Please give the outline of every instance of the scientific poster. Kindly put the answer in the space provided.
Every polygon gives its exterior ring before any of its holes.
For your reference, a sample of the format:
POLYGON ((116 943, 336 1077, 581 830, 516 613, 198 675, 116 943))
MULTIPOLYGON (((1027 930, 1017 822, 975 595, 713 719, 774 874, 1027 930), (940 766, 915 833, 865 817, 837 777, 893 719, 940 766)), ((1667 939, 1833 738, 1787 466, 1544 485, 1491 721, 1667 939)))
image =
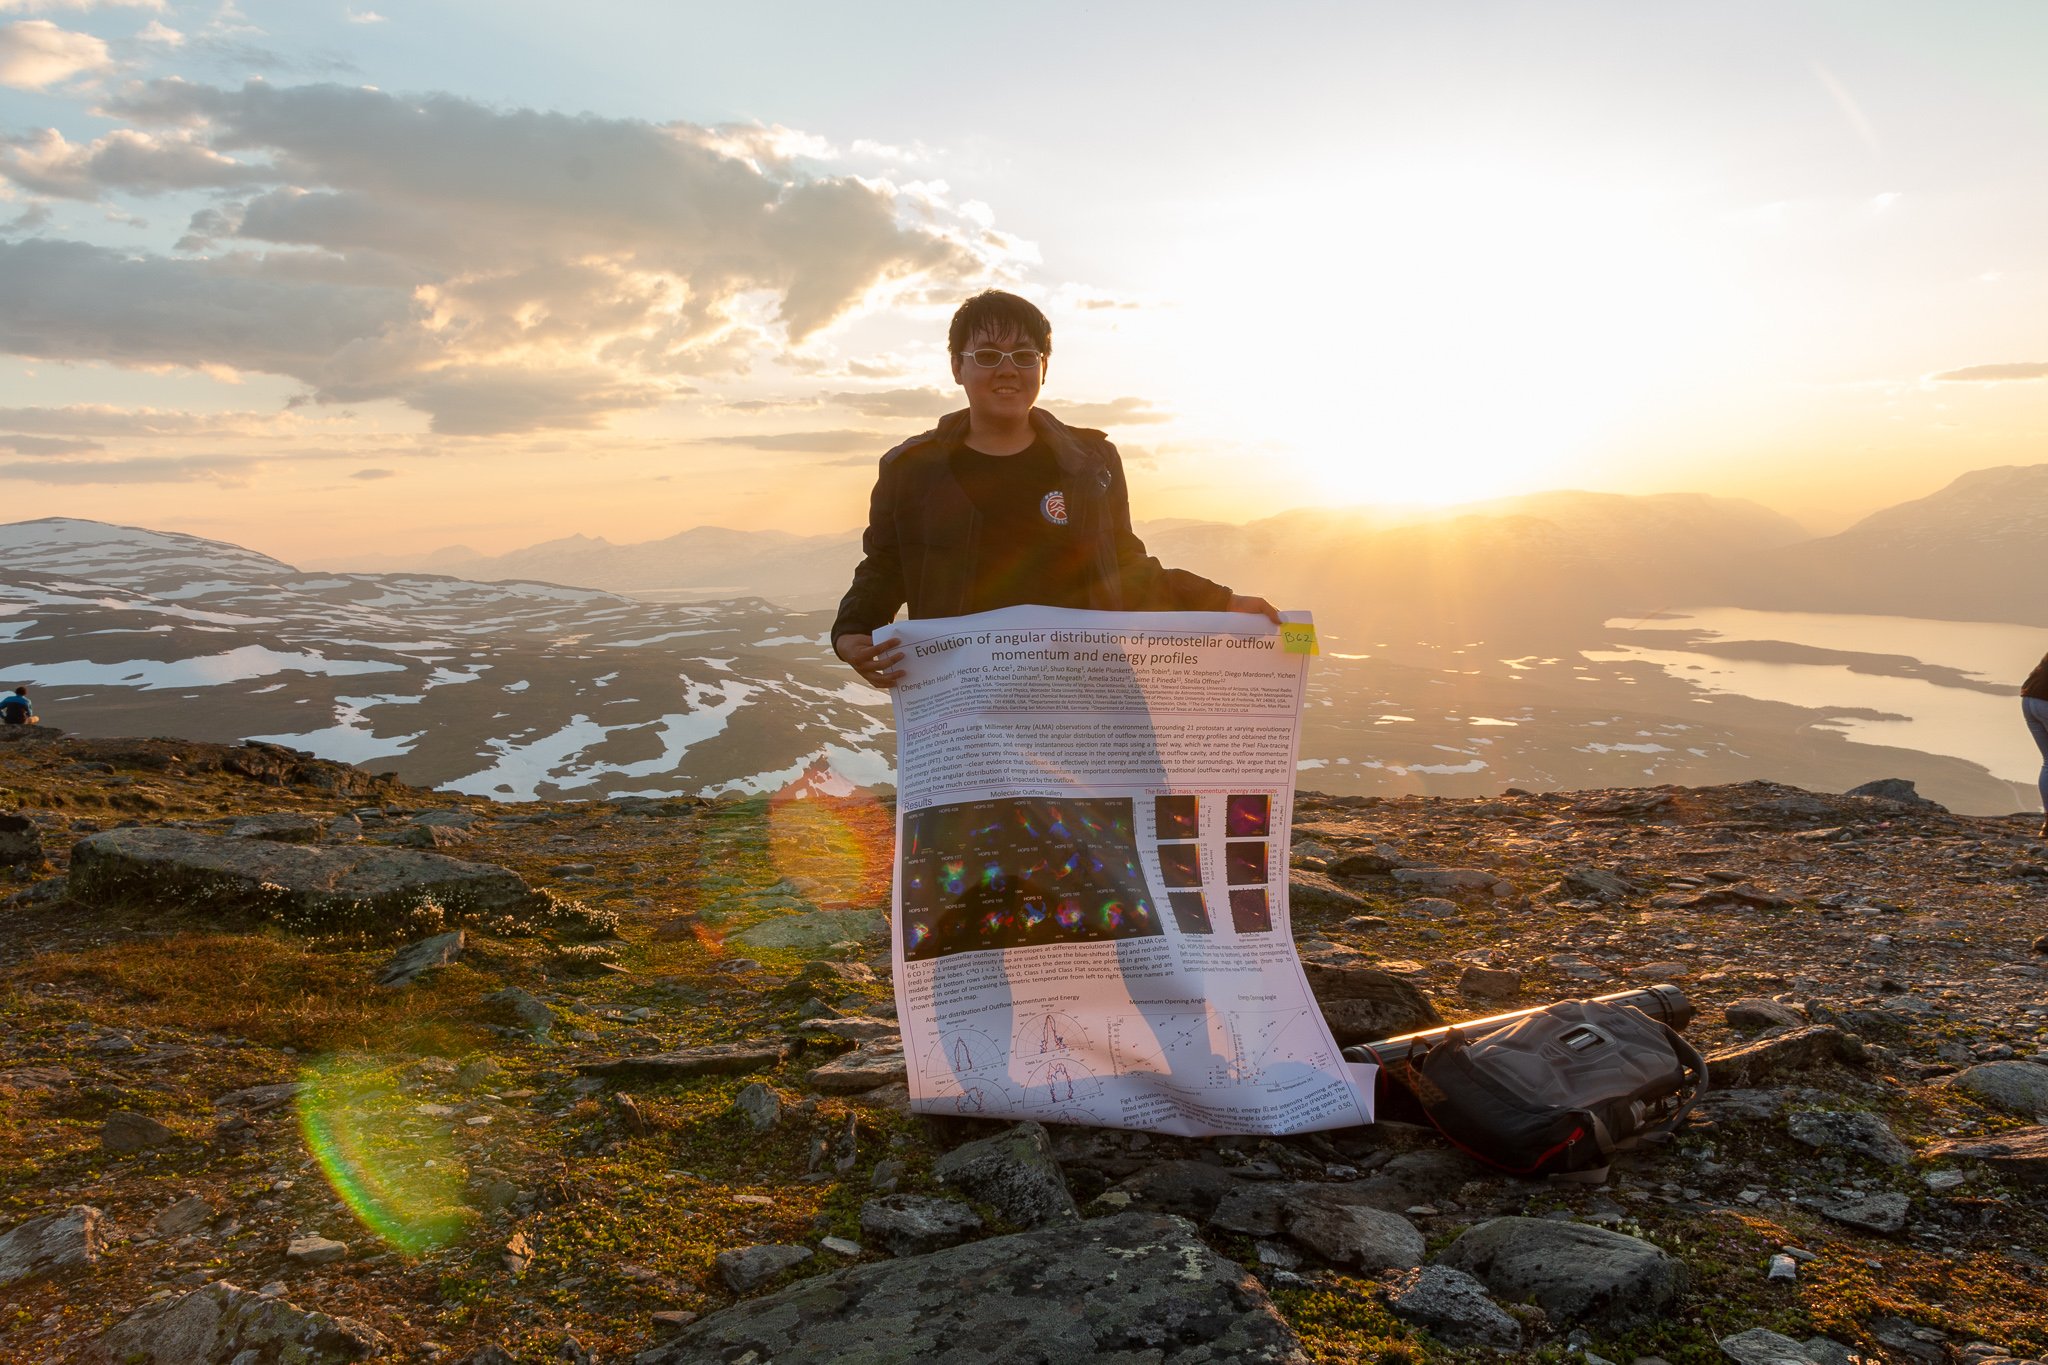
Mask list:
POLYGON ((900 622, 877 634, 903 644, 905 677, 893 690, 900 759, 893 931, 896 992, 914 1107, 921 1111, 1024 1118, 1195 1135, 1298 1132, 1370 1122, 1373 1069, 1344 1062, 1313 1000, 1293 946, 1286 886, 1298 728, 1314 629, 1304 614, 1277 628, 1262 617, 1230 613, 1108 613, 1023 607, 969 617, 900 622))

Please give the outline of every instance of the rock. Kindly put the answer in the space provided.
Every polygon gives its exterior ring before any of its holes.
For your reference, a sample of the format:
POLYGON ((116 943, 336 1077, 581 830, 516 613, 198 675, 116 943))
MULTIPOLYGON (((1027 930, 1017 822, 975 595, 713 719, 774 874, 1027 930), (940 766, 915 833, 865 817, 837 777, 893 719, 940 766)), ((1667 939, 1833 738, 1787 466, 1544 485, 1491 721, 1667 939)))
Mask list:
POLYGON ((198 1230, 212 1220, 213 1210, 208 1200, 197 1194, 190 1194, 160 1212, 152 1222, 152 1231, 159 1237, 175 1238, 198 1230))
POLYGON ((757 1082, 746 1086, 736 1096, 732 1106, 734 1110, 746 1116, 756 1132, 767 1132, 776 1127, 780 1120, 782 1107, 779 1095, 769 1087, 757 1082))
POLYGON ((1368 904, 1363 897, 1343 887, 1324 874, 1304 868, 1291 868, 1288 877, 1289 904, 1294 908, 1349 913, 1367 908, 1368 904))
POLYGON ((261 1113, 280 1107, 294 1099, 304 1087, 302 1082, 282 1082, 242 1088, 216 1097, 212 1104, 216 1109, 227 1108, 241 1109, 249 1113, 261 1113))
POLYGON ((30 907, 54 904, 67 898, 69 886, 68 878, 63 875, 45 878, 0 899, 0 906, 17 907, 30 907))
POLYGON ((778 915, 754 924, 731 935, 726 943, 754 949, 772 949, 811 953, 823 952, 844 941, 866 943, 887 938, 888 922, 879 911, 868 909, 806 912, 778 915))
POLYGON ((521 1026, 536 1036, 544 1036, 551 1031, 555 1017, 546 1003, 519 987, 508 987, 483 996, 484 1003, 502 1005, 511 1011, 521 1026))
POLYGON ((1206 1162, 1189 1160, 1170 1160, 1148 1165, 1106 1191, 1105 1195, 1123 1194, 1126 1207, 1137 1210, 1178 1215, 1199 1223, 1207 1221, 1223 1198, 1242 1183, 1222 1167, 1206 1162))
POLYGON ((577 1069, 584 1075, 612 1078, 629 1077, 654 1081, 720 1074, 738 1074, 774 1067, 788 1057, 789 1045, 777 1039, 751 1042, 711 1044, 648 1055, 580 1064, 577 1069))
POLYGON ((1912 1150, 1894 1134, 1887 1123, 1877 1114, 1861 1112, 1801 1111, 1787 1117, 1787 1131, 1796 1141, 1821 1150, 1846 1151, 1892 1167, 1905 1167, 1912 1162, 1912 1150))
POLYGON ((1429 998, 1409 980, 1385 970, 1373 955, 1343 946, 1334 945, 1301 953, 1302 967, 1317 1002, 1339 1045, 1373 1040, 1425 1028, 1443 1022, 1429 998))
POLYGON ((1397 1316, 1423 1326, 1442 1341, 1455 1346, 1488 1346, 1513 1350, 1521 1345, 1522 1326, 1489 1298, 1482 1284, 1468 1274, 1446 1266, 1429 1265, 1403 1271, 1386 1282, 1381 1291, 1390 1310, 1397 1316))
POLYGON ((1537 1303, 1554 1323, 1581 1322, 1597 1330, 1616 1330, 1657 1318, 1686 1286, 1684 1265, 1646 1241, 1617 1232, 1578 1224, 1523 1217, 1491 1219, 1465 1231, 1438 1258, 1439 1263, 1474 1274, 1497 1297, 1537 1303))
POLYGON ((1292 1183, 1242 1182, 1221 1197, 1208 1220, 1208 1226, 1250 1237, 1260 1238, 1277 1236, 1285 1225, 1289 1203, 1301 1193, 1303 1187, 1292 1183))
POLYGON ((412 817, 411 824, 415 826, 452 829, 467 832, 479 817, 475 813, 461 809, 447 808, 420 812, 412 817))
POLYGON ((95 1263, 105 1248, 105 1237, 101 1229, 102 1213, 96 1208, 77 1204, 60 1213, 41 1216, 20 1223, 0 1237, 0 1288, 36 1277, 82 1269, 95 1263))
POLYGON ((1925 1155, 1928 1159, 1959 1158, 1981 1161, 2005 1175, 2037 1184, 2048 1182, 2048 1126, 2037 1126, 2000 1133, 1992 1137, 1941 1141, 1927 1149, 1925 1155))
POLYGON ((964 1203, 915 1194, 893 1194, 864 1201, 859 1216, 862 1234, 896 1256, 919 1255, 959 1244, 977 1237, 985 1227, 983 1219, 964 1203))
POLYGON ((701 1315, 692 1310, 662 1310, 651 1313, 650 1320, 655 1326, 672 1332, 677 1331, 698 1321, 701 1315))
POLYGON ((1997 1108, 2018 1114, 2048 1120, 2048 1065, 2026 1060, 2001 1060, 1982 1063, 1968 1068, 1954 1077, 1952 1083, 1958 1088, 1997 1108))
POLYGON ((1184 1221, 1159 1214, 1130 1213, 1002 1237, 921 1256, 864 1264, 806 1280, 767 1297, 708 1316, 638 1360, 647 1365, 684 1365, 751 1358, 781 1365, 835 1365, 856 1360, 921 1365, 977 1360, 1104 1362, 1161 1365, 1307 1365, 1307 1358, 1255 1279, 1204 1246, 1184 1221))
POLYGON ((887 1084, 907 1081, 907 1068, 904 1049, 900 1041, 866 1044, 808 1072, 805 1080, 811 1088, 831 1094, 855 1094, 873 1090, 887 1084))
POLYGON ((288 843, 315 843, 322 837, 323 827, 318 818, 299 812, 269 812, 243 817, 235 822, 226 833, 229 838, 254 839, 288 843))
POLYGON ((346 1243, 313 1234, 291 1238, 286 1249, 287 1259, 303 1264, 312 1265, 326 1264, 346 1258, 349 1249, 346 1243))
POLYGON ((384 931, 404 924, 412 912, 429 902, 458 917, 506 916, 522 923, 594 929, 617 916, 587 909, 532 890, 509 869, 429 853, 380 847, 282 844, 256 839, 223 839, 168 826, 112 829, 85 837, 74 846, 69 876, 71 898, 87 905, 150 904, 226 913, 254 913, 300 931, 384 931))
POLYGON ((1520 993, 1522 985, 1521 971, 1510 968, 1492 968, 1470 965, 1461 973, 1458 983, 1459 993, 1476 999, 1499 1000, 1511 998, 1520 993))
POLYGON ((363 836, 363 826, 361 820, 353 814, 343 814, 334 818, 325 828, 325 837, 331 842, 350 843, 360 841, 363 836))
POLYGON ((1396 882, 1432 891, 1485 890, 1497 896, 1512 894, 1513 885, 1489 870, 1470 868, 1396 868, 1391 875, 1396 882))
POLYGON ((992 1137, 965 1144, 940 1157, 932 1166, 934 1177, 997 1209, 1003 1216, 1025 1228, 1078 1221, 1079 1214, 1051 1151, 1047 1131, 1037 1122, 1023 1122, 992 1137))
POLYGON ((1911 1207, 1907 1196, 1897 1192, 1886 1192, 1858 1199, 1835 1195, 1817 1195, 1803 1196, 1796 1201, 1833 1221, 1886 1235, 1897 1233, 1904 1228, 1911 1207))
POLYGON ((1724 1017, 1730 1027, 1742 1032, 1753 1032, 1771 1028, 1798 1027, 1806 1022, 1806 1015, 1791 1006, 1765 998, 1747 998, 1730 1003, 1724 1010, 1724 1017))
POLYGON ((1576 867, 1567 871, 1562 880, 1562 889, 1575 898, 1596 900, 1610 903, 1624 900, 1636 888, 1626 879, 1608 870, 1591 867, 1576 867))
POLYGON ((1861 1040, 1832 1026, 1816 1025, 1774 1035, 1708 1055, 1709 1085, 1715 1089, 1756 1089, 1765 1081, 1832 1063, 1860 1066, 1867 1062, 1867 1052, 1861 1040))
POLYGON ((40 868, 47 859, 38 827, 28 817, 14 813, 0 813, 0 866, 40 868))
POLYGON ((380 969, 375 982, 380 986, 397 987, 411 984, 428 971, 455 962, 467 944, 464 930, 457 929, 421 940, 401 950, 380 969))
POLYGON ((858 1043, 899 1040, 901 1027, 898 1020, 857 1016, 839 1018, 822 1018, 806 1021, 804 1027, 808 1030, 824 1033, 843 1040, 858 1043))
POLYGON ((870 1175, 870 1183, 873 1188, 886 1192, 893 1192, 908 1171, 907 1163, 897 1159, 886 1159, 877 1163, 870 1175))
POLYGON ((820 1239, 820 1247, 837 1255, 848 1257, 858 1257, 864 1253, 860 1244, 834 1236, 827 1236, 820 1239))
POLYGON ((1326 871, 1335 876, 1357 878, 1386 875, 1394 870, 1397 865, 1393 860, 1377 853, 1361 852, 1344 855, 1334 860, 1329 865, 1326 871))
POLYGON ((504 1066, 495 1058, 487 1055, 477 1057, 463 1064, 453 1075, 454 1084, 465 1090, 492 1089, 508 1079, 509 1074, 504 1066))
POLYGON ((456 846, 470 841, 472 837, 467 830, 447 826, 413 824, 402 829, 388 839, 388 844, 412 848, 435 849, 456 846))
POLYGON ((128 1111, 114 1111, 107 1116, 102 1129, 101 1142, 103 1150, 126 1153, 148 1150, 168 1145, 178 1139, 176 1132, 154 1118, 128 1111))
POLYGON ((1724 1338, 1718 1343, 1723 1353, 1740 1365, 1817 1365, 1814 1360, 1799 1342, 1759 1326, 1724 1338))
POLYGON ((718 1253, 714 1259, 719 1275, 728 1288, 737 1293, 748 1293, 794 1266, 812 1258, 814 1254, 808 1247, 778 1244, 760 1244, 718 1253))
POLYGON ((220 1281, 177 1298, 143 1308, 106 1332, 92 1345, 86 1358, 98 1365, 292 1365, 335 1365, 386 1354, 390 1345, 383 1336, 362 1323, 298 1308, 280 1298, 263 1296, 220 1281))
POLYGON ((1289 1238, 1329 1263, 1369 1272, 1416 1267, 1422 1262, 1426 1244, 1421 1232, 1400 1215, 1368 1207, 1325 1203, 1306 1195, 1290 1203, 1286 1224, 1289 1238))
POLYGON ((1843 795, 1884 800, 1915 807, 1931 813, 1946 813, 1946 808, 1918 794, 1915 784, 1910 780, 1898 778, 1886 778, 1865 783, 1847 790, 1843 795))

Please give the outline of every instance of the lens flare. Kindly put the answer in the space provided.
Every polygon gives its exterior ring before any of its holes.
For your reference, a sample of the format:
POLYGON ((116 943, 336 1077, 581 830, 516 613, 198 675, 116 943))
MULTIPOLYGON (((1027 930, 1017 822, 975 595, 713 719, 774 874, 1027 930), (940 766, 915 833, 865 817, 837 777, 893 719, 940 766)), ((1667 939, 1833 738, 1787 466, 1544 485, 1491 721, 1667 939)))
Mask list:
POLYGON ((464 1169, 449 1140, 418 1115, 418 1101, 401 1093, 390 1079, 367 1065, 328 1061, 308 1069, 297 1103, 302 1136, 332 1189, 360 1222, 389 1246, 410 1254, 446 1244, 462 1232, 470 1219, 463 1200, 464 1169))

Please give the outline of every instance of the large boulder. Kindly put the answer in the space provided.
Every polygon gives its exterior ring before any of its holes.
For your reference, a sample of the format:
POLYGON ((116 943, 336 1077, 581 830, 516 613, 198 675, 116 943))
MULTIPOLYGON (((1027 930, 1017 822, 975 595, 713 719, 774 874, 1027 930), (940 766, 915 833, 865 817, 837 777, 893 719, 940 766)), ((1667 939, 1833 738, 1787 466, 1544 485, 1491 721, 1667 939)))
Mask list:
POLYGON ((86 905, 141 901, 216 913, 253 913, 301 931, 361 930, 381 933, 406 927, 413 913, 431 904, 450 917, 600 933, 615 927, 616 917, 533 889, 509 869, 426 852, 369 846, 305 846, 254 839, 224 839, 170 826, 106 830, 79 840, 72 853, 68 895, 86 905))
POLYGON ((2048 1118, 2048 1066, 2028 1060, 1998 1060, 1975 1065, 1957 1074, 1952 1081, 1956 1087, 1995 1107, 2020 1115, 2048 1118))
POLYGON ((1708 1054, 1709 1085, 1716 1090, 1753 1089, 1773 1081, 1833 1064, 1859 1066, 1867 1064, 1869 1053, 1860 1039, 1830 1025, 1815 1025, 1773 1035, 1708 1054))
POLYGON ((1864 783, 1847 790, 1843 795, 1890 801, 1932 812, 1945 812, 1946 808, 1920 795, 1913 780, 1899 778, 1884 778, 1864 783))
POLYGON ((55 1274, 87 1267, 97 1261, 105 1245, 100 1226, 102 1215, 97 1208, 78 1204, 58 1213, 24 1221, 0 1236, 0 1288, 46 1274, 55 1274))
POLYGON ((360 1322, 301 1309, 282 1299, 262 1296, 222 1281, 142 1309, 107 1331, 83 1356, 94 1365, 288 1365, 337 1365, 386 1354, 390 1346, 383 1336, 360 1322))
POLYGON ((1301 953, 1302 966, 1309 985, 1329 1027, 1339 1045, 1371 1041, 1438 1025, 1444 1021, 1426 994, 1410 980, 1379 967, 1372 955, 1337 944, 1301 953))
POLYGON ((991 1206, 1012 1222, 1026 1227, 1079 1221, 1079 1214, 1051 1148, 1045 1128, 1036 1122, 1023 1122, 992 1137, 963 1145, 941 1156, 932 1166, 934 1177, 991 1206))
POLYGON ((1430 1265, 1404 1271, 1388 1280, 1381 1291, 1391 1311, 1401 1318, 1418 1323, 1447 1344, 1467 1346, 1487 1346, 1513 1350, 1522 1343, 1521 1325, 1486 1294, 1484 1287, 1470 1275, 1446 1266, 1430 1265))
POLYGON ((40 868, 46 859, 38 828, 30 818, 14 813, 0 813, 0 866, 40 868))
POLYGON ((1035 1230, 914 1257, 867 1264, 809 1278, 766 1297, 710 1315, 638 1359, 650 1365, 704 1365, 748 1359, 786 1365, 846 1365, 851 1362, 889 1362, 893 1365, 975 1365, 984 1361, 1143 1361, 1174 1365, 1306 1365, 1306 1355, 1255 1279, 1205 1246, 1184 1220, 1164 1215, 1125 1213, 1114 1217, 1035 1230))
POLYGON ((1496 1295, 1509 1300, 1535 1302, 1555 1323, 1582 1322, 1599 1329, 1616 1330, 1656 1318, 1683 1290, 1687 1276, 1683 1264, 1643 1239, 1587 1225, 1523 1217, 1502 1217, 1474 1226, 1462 1234, 1437 1258, 1439 1263, 1470 1273, 1496 1295))

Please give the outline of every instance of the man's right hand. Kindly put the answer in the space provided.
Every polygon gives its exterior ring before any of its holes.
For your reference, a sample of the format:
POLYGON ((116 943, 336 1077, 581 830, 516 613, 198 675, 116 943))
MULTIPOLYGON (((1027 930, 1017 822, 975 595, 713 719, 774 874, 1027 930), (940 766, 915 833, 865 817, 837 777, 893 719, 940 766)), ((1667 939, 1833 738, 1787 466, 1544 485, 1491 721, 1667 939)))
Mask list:
POLYGON ((897 667, 903 657, 901 647, 895 643, 875 644, 870 633, 849 633, 835 637, 833 644, 836 655, 856 670, 866 681, 879 688, 888 689, 903 677, 903 671, 897 667))

